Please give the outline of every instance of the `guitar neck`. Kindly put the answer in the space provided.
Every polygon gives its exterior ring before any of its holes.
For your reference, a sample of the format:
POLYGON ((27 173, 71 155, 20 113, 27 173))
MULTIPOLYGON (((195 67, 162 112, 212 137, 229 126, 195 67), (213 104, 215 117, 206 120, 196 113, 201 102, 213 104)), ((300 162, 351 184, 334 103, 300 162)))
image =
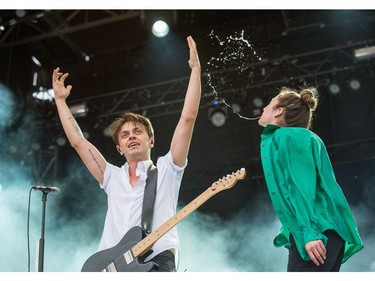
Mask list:
POLYGON ((187 205, 182 209, 175 215, 168 220, 162 225, 138 243, 132 248, 132 252, 135 257, 141 256, 150 250, 156 241, 158 240, 170 230, 189 215, 210 198, 215 194, 215 188, 210 187, 195 199, 187 205))

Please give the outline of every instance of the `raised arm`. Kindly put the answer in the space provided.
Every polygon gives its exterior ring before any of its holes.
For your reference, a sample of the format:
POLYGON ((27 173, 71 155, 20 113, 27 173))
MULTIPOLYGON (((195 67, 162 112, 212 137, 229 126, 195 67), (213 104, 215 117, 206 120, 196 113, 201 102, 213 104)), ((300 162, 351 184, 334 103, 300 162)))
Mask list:
POLYGON ((201 96, 201 68, 197 51, 196 43, 190 35, 187 39, 190 51, 190 55, 189 64, 191 71, 189 82, 182 111, 181 116, 174 133, 171 144, 171 151, 174 164, 180 167, 184 165, 188 154, 196 118, 198 113, 201 96))
POLYGON ((69 74, 67 73, 61 73, 59 68, 56 68, 53 72, 52 77, 52 81, 55 97, 55 101, 62 126, 67 137, 71 145, 77 152, 88 169, 98 182, 102 183, 106 164, 104 157, 100 153, 90 142, 85 139, 79 126, 72 114, 66 102, 66 99, 69 95, 72 88, 72 85, 65 86, 65 80, 69 74))

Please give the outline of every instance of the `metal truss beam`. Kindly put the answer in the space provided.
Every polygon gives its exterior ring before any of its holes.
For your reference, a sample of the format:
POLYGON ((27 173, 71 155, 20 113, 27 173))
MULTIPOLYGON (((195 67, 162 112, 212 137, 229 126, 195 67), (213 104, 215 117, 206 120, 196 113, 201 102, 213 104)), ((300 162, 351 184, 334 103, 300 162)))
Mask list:
POLYGON ((62 37, 71 33, 103 25, 134 18, 141 16, 140 11, 102 11, 102 13, 96 13, 96 18, 88 16, 92 11, 68 11, 63 11, 65 14, 64 19, 61 15, 62 11, 40 11, 19 19, 13 19, 3 25, 8 28, 4 35, 1 36, 0 43, 0 49, 9 48, 26 44, 59 36, 62 37), (27 31, 27 35, 22 36, 18 38, 19 35, 14 33, 19 33, 23 34, 23 31, 27 31), (80 13, 85 13, 88 15, 84 17, 77 17, 80 13), (16 37, 14 39, 13 33, 16 37))
MULTIPOLYGON (((326 86, 328 79, 334 77, 349 77, 354 74, 361 77, 370 76, 375 76, 375 67, 371 61, 356 62, 354 56, 354 50, 374 42, 361 42, 355 44, 339 46, 292 55, 288 55, 272 60, 266 60, 247 65, 247 69, 251 77, 239 72, 237 68, 233 68, 209 72, 204 72, 202 76, 208 81, 210 76, 210 83, 203 82, 203 101, 201 107, 207 107, 209 102, 215 97, 214 88, 218 97, 231 101, 239 101, 243 104, 250 97, 264 93, 269 89, 273 90, 280 86, 300 86, 305 83, 315 86, 326 86)), ((86 102, 97 114, 101 118, 111 117, 127 111, 138 112, 145 114, 149 117, 154 117, 179 113, 183 103, 189 77, 184 77, 158 83, 127 89, 120 90, 78 100, 71 101, 71 103, 86 102)))
POLYGON ((43 185, 55 183, 57 178, 58 160, 58 156, 57 147, 53 147, 53 149, 41 149, 28 154, 29 159, 30 169, 30 175, 31 179, 35 181, 35 183, 43 185))

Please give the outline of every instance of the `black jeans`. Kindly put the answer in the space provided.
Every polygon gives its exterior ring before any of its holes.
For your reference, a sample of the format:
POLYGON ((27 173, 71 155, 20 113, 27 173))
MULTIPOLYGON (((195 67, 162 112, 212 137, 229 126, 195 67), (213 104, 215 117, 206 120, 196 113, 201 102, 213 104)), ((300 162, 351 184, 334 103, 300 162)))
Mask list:
POLYGON ((174 255, 171 251, 167 250, 165 251, 160 253, 150 260, 151 261, 155 262, 158 266, 158 268, 154 268, 150 271, 153 272, 176 272, 175 260, 175 256, 174 255))
POLYGON ((344 248, 345 242, 334 230, 328 230, 322 233, 328 238, 326 249, 326 259, 324 263, 317 266, 311 261, 304 261, 301 257, 296 247, 294 239, 292 235, 290 235, 290 241, 291 243, 289 251, 289 257, 287 271, 290 272, 338 272, 340 269, 344 252, 344 248))

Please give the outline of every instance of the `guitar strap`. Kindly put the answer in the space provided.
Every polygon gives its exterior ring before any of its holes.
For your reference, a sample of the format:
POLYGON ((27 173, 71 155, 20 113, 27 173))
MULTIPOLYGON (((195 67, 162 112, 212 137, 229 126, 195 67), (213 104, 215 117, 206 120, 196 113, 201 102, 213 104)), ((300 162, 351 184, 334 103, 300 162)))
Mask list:
POLYGON ((157 175, 158 175, 156 166, 155 165, 151 164, 147 172, 146 186, 145 187, 143 205, 142 209, 141 226, 143 230, 144 230, 146 234, 150 234, 152 230, 152 223, 154 207, 155 198, 156 194, 157 180, 157 175))

